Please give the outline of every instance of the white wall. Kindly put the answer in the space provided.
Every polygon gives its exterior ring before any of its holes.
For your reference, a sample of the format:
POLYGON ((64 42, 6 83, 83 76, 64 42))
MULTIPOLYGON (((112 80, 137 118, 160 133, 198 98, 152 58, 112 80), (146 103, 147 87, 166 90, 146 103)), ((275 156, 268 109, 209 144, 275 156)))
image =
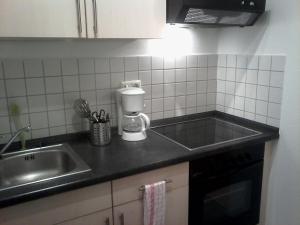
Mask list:
POLYGON ((112 56, 152 55, 180 55, 196 53, 213 53, 217 52, 218 30, 210 28, 180 28, 176 26, 168 26, 163 39, 146 39, 138 40, 134 39, 116 40, 109 39, 105 40, 18 40, 10 41, 0 40, 0 58, 16 58, 55 57, 89 57, 112 56))
POLYGON ((257 54, 287 54, 287 59, 282 106, 280 130, 281 137, 278 143, 275 143, 272 154, 271 175, 270 173, 265 225, 296 225, 300 224, 300 134, 300 34, 300 0, 267 0, 267 7, 269 11, 260 21, 256 26, 248 28, 227 28, 222 30, 219 37, 219 44, 218 49, 219 53, 238 53, 242 54, 246 53, 257 54))

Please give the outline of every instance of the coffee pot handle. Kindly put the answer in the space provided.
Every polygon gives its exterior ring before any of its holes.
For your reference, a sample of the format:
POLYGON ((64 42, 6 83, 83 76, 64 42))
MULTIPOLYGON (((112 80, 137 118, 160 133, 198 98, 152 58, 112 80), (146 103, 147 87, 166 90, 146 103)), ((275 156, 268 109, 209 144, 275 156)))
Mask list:
POLYGON ((143 120, 145 125, 143 127, 143 131, 144 131, 150 128, 150 121, 149 117, 145 114, 144 113, 140 113, 140 115, 142 119, 143 120))

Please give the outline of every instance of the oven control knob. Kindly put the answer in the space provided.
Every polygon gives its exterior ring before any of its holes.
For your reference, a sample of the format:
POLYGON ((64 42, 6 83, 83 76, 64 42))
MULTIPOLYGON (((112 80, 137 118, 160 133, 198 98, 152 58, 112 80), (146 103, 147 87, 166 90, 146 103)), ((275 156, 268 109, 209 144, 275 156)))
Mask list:
POLYGON ((255 5, 254 1, 250 1, 249 5, 252 7, 255 7, 255 5))

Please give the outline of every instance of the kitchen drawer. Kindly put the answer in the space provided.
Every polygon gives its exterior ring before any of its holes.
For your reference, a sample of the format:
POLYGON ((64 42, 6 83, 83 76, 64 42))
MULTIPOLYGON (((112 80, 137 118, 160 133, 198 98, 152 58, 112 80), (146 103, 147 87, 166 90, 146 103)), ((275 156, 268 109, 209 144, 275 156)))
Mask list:
MULTIPOLYGON (((166 206, 165 225, 188 225, 188 186, 187 186, 176 189, 167 192, 166 201, 166 206)), ((139 200, 134 201, 114 207, 114 225, 142 225, 143 223, 143 202, 140 198, 139 200), (121 215, 124 219, 124 224, 122 222, 121 215)))
POLYGON ((82 216, 99 211, 110 208, 112 207, 111 196, 111 183, 107 182, 99 185, 96 185, 68 192, 63 193, 48 197, 36 200, 13 206, 1 209, 0 210, 0 225, 51 225, 82 216))
POLYGON ((112 208, 109 209, 91 214, 75 219, 71 220, 58 224, 59 225, 113 225, 112 218, 112 208))
POLYGON ((167 167, 160 169, 154 170, 136 175, 131 176, 119 179, 112 181, 113 193, 113 205, 119 205, 128 202, 141 199, 143 192, 138 189, 145 184, 149 184, 167 179, 171 181, 170 183, 167 183, 167 191, 169 191, 181 187, 188 186, 189 172, 189 163, 178 164, 173 166, 167 167))

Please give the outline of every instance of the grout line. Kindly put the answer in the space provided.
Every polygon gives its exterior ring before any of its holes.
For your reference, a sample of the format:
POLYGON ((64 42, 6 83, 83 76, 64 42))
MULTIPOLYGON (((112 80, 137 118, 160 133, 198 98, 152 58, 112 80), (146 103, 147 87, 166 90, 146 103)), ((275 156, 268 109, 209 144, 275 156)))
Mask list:
MULTIPOLYGON (((64 93, 65 89, 63 79, 62 65, 62 61, 60 58, 59 62, 60 60, 60 75, 62 86, 62 93, 64 93)), ((65 107, 63 107, 64 108, 56 111, 63 111, 64 113, 64 121, 65 133, 67 133, 67 115, 65 107)), ((65 103, 64 94, 62 94, 63 98, 62 101, 64 106, 65 106, 65 103)), ((48 111, 50 111, 49 109, 48 111)))
POLYGON ((44 60, 42 60, 42 64, 43 76, 44 74, 43 78, 45 95, 46 106, 47 110, 46 112, 47 116, 47 126, 48 124, 47 128, 44 129, 48 129, 49 137, 50 135, 50 130, 49 117, 48 102, 47 98, 46 83, 46 76, 45 71, 44 60))
POLYGON ((12 130, 13 132, 11 122, 12 118, 11 120, 10 109, 8 99, 7 97, 8 95, 7 87, 6 82, 6 74, 4 68, 4 64, 3 60, 1 61, 0 62, 2 66, 3 79, 5 96, 7 106, 7 110, 9 123, 9 128, 10 130, 5 133, 10 133, 8 134, 12 135, 12 130))

